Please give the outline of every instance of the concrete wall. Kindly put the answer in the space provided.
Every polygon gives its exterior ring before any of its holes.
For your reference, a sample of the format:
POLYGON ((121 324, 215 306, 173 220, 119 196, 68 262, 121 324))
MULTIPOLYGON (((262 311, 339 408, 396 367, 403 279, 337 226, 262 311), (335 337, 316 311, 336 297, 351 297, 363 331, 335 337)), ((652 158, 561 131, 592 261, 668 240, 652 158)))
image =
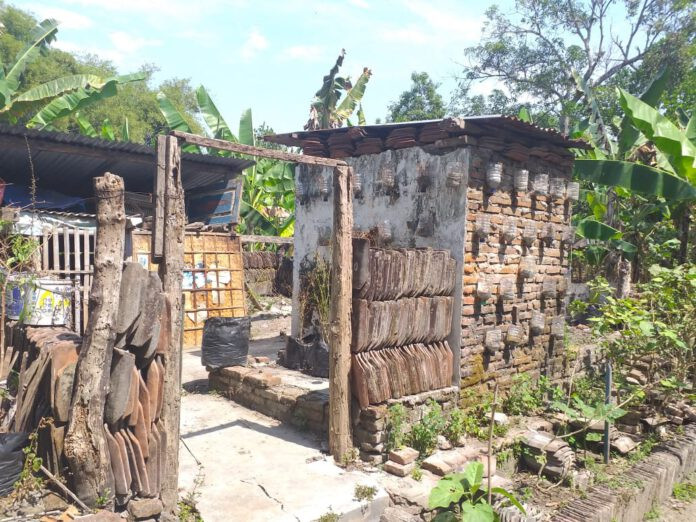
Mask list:
MULTIPOLYGON (((470 154, 468 148, 462 148, 446 153, 431 153, 420 147, 406 149, 346 159, 361 179, 362 194, 354 199, 354 226, 357 231, 365 232, 387 223, 391 230, 393 247, 429 247, 448 250, 457 262, 457 269, 461 274, 466 231, 465 223, 467 203, 467 177, 470 154), (462 175, 459 186, 453 187, 445 184, 448 163, 457 163, 462 175), (382 185, 380 173, 383 166, 394 170, 396 183, 393 190, 385 190, 382 185)), ((293 282, 293 312, 292 335, 298 335, 300 327, 298 298, 300 287, 299 269, 303 261, 314 256, 316 252, 326 256, 331 237, 332 215, 332 169, 301 166, 297 169, 297 180, 308 195, 296 204, 295 248, 293 282), (322 195, 320 176, 325 178, 329 190, 322 195)), ((452 330, 448 341, 455 357, 453 383, 459 383, 459 350, 461 335, 460 315, 457 311, 461 308, 461 279, 457 278, 454 294, 452 330)))

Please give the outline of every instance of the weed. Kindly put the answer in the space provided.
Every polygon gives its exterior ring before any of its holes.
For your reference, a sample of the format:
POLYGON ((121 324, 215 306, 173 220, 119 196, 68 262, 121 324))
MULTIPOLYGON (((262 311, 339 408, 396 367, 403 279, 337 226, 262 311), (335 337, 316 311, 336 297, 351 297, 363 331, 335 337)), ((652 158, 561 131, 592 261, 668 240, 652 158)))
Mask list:
POLYGON ((404 444, 405 437, 404 430, 404 422, 406 418, 406 408, 401 404, 395 404, 387 409, 387 450, 389 451, 401 448, 404 444))
POLYGON ((111 499, 111 493, 109 489, 107 488, 104 492, 99 495, 95 500, 95 503, 98 508, 103 508, 108 505, 111 499))
POLYGON ((197 499, 200 494, 198 490, 203 485, 205 478, 202 465, 199 465, 197 473, 195 477, 192 489, 185 496, 180 498, 177 504, 178 510, 178 520, 181 522, 204 522, 197 508, 197 499))
POLYGON ((412 478, 416 481, 421 481, 423 476, 422 469, 418 466, 416 466, 411 472, 411 478, 412 478))
POLYGON ((659 440, 655 434, 650 434, 650 436, 640 443, 638 447, 634 451, 628 455, 628 461, 631 463, 636 463, 642 460, 649 455, 650 455, 654 447, 658 444, 659 440))
POLYGON ((523 373, 515 376, 512 385, 508 394, 503 402, 503 410, 507 413, 513 415, 528 415, 538 413, 547 401, 561 400, 563 397, 563 391, 557 386, 552 385, 546 377, 542 376, 535 382, 529 374, 523 373))
POLYGON ((443 434, 452 444, 457 444, 462 435, 466 434, 466 415, 461 409, 456 408, 450 413, 448 421, 444 429, 443 434))
POLYGON ((367 486, 359 484, 355 486, 354 494, 355 500, 360 502, 364 501, 369 502, 373 500, 378 490, 373 486, 367 486))
POLYGON ((345 468, 358 461, 359 454, 358 450, 354 447, 349 449, 346 453, 341 456, 341 467, 345 468))
POLYGON ((37 456, 38 434, 36 431, 28 435, 28 445, 22 450, 25 456, 24 467, 20 473, 19 478, 14 485, 14 495, 18 500, 22 500, 31 492, 40 489, 43 484, 43 479, 35 474, 40 470, 43 463, 42 458, 37 456))
POLYGON ((683 482, 676 483, 673 488, 673 496, 678 500, 686 502, 690 502, 696 499, 696 473, 692 473, 687 481, 683 482))
POLYGON ((340 518, 341 515, 334 512, 333 511, 331 507, 330 507, 328 512, 325 513, 319 517, 316 521, 317 522, 338 522, 340 518))
POLYGON ((658 507, 657 506, 653 506, 651 510, 647 512, 644 516, 644 520, 647 521, 656 521, 660 519, 660 512, 658 507))
POLYGON ((422 457, 427 457, 433 452, 437 444, 437 437, 443 430, 446 422, 442 414, 441 406, 435 401, 431 399, 426 403, 428 408, 425 414, 421 420, 413 426, 408 438, 410 445, 420 453, 422 457))

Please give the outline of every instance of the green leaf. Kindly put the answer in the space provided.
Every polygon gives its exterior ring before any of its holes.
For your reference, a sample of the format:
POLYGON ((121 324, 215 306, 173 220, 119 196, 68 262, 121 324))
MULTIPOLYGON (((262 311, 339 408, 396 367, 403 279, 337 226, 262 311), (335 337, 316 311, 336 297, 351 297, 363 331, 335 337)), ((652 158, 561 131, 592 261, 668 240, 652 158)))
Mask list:
POLYGON ((529 123, 532 123, 532 118, 527 107, 522 106, 520 109, 517 116, 521 121, 529 123))
POLYGON ((637 252, 637 246, 621 239, 610 239, 609 244, 615 249, 619 250, 625 254, 626 259, 632 260, 637 252))
POLYGON ((586 218, 579 222, 576 228, 576 234, 583 238, 606 241, 613 239, 618 239, 621 235, 620 231, 610 226, 590 218, 586 218))
POLYGON ((432 522, 458 522, 458 519, 455 514, 450 511, 446 511, 439 513, 433 518, 432 522))
POLYGON ((125 117, 122 125, 121 132, 121 140, 124 141, 130 141, 129 121, 127 117, 125 117))
POLYGON ((254 146, 256 145, 255 140, 252 116, 252 112, 250 108, 243 112, 240 118, 239 127, 239 142, 247 145, 254 146))
POLYGON ((644 165, 622 161, 608 160, 584 160, 580 159, 575 161, 574 174, 578 178, 594 182, 602 185, 623 187, 638 193, 652 196, 663 197, 668 200, 688 200, 696 198, 696 188, 688 182, 665 171, 644 165))
POLYGON ((204 87, 200 85, 196 92, 196 96, 198 104, 199 110, 203 118, 211 133, 213 138, 236 142, 238 141, 234 135, 204 87))
POLYGON ((461 507, 462 522, 495 522, 496 516, 492 506, 483 501, 475 504, 468 502, 464 502, 461 507))
MULTIPOLYGON (((619 136, 619 154, 621 158, 635 147, 639 145, 642 140, 640 133, 636 128, 631 125, 631 120, 626 114, 621 120, 619 136)), ((658 74, 640 97, 640 100, 649 105, 653 106, 657 105, 662 94, 670 77, 669 70, 665 66, 658 74)))
POLYGON ((428 503, 430 509, 441 508, 447 508, 453 503, 458 503, 464 494, 464 488, 462 484, 459 480, 455 480, 450 476, 446 476, 439 480, 435 487, 431 490, 428 503))
POLYGON ((75 116, 76 121, 80 129, 80 134, 93 138, 97 138, 98 136, 97 132, 88 120, 81 115, 78 112, 75 116))
POLYGON ((596 432, 591 432, 587 434, 585 438, 587 441, 594 442, 600 442, 604 436, 600 433, 596 432))
POLYGON ((165 93, 159 92, 157 95, 157 100, 160 110, 164 117, 169 130, 176 130, 191 133, 192 131, 182 114, 178 111, 167 97, 165 93))
POLYGON ((100 76, 88 74, 77 74, 63 77, 43 83, 24 92, 15 98, 13 103, 28 102, 33 102, 50 99, 61 95, 66 92, 76 90, 80 88, 86 89, 91 87, 97 89, 102 88, 107 81, 100 76))
POLYGON ((20 51, 16 57, 15 62, 10 68, 5 76, 8 87, 11 91, 16 91, 20 84, 21 76, 25 70, 26 66, 33 62, 39 55, 41 49, 45 48, 55 39, 58 28, 58 22, 53 19, 45 19, 33 29, 30 38, 30 43, 20 51))
POLYGON ((475 461, 469 463, 462 474, 462 480, 466 483, 465 487, 468 487, 470 491, 474 492, 479 489, 482 480, 483 474, 483 465, 480 461, 475 461))
POLYGON ((107 117, 102 123, 101 132, 101 138, 108 141, 115 141, 116 139, 115 134, 115 130, 113 126, 107 117))
POLYGON ((357 113, 358 121, 358 125, 362 126, 366 125, 366 120, 362 105, 363 104, 360 104, 357 113))
POLYGON ((514 495, 503 488, 499 487, 494 487, 490 489, 493 494, 497 494, 503 496, 524 515, 526 515, 526 511, 524 508, 514 495))
POLYGON ((369 68, 365 68, 358 79, 351 89, 347 91, 345 96, 335 111, 336 116, 341 120, 349 118, 355 110, 358 104, 363 98, 366 88, 368 82, 372 73, 369 68))
POLYGON ((619 89, 622 107, 633 123, 644 135, 654 143, 657 148, 669 158, 671 164, 679 175, 696 185, 696 147, 678 127, 652 107, 624 90, 619 89))

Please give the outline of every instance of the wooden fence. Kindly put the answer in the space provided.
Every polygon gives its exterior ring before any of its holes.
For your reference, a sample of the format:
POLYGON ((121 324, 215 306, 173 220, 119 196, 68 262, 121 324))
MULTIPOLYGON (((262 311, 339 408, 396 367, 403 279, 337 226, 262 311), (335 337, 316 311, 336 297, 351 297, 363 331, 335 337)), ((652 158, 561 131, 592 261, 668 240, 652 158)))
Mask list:
MULTIPOLYGON (((184 347, 200 347, 205 319, 209 317, 241 317, 247 314, 244 287, 243 264, 240 237, 231 237, 228 233, 199 232, 185 234, 183 291, 184 297, 184 347)), ((156 270, 158 266, 153 264, 150 255, 151 244, 150 233, 146 231, 134 231, 132 235, 132 250, 133 260, 137 261, 150 270, 156 270)))

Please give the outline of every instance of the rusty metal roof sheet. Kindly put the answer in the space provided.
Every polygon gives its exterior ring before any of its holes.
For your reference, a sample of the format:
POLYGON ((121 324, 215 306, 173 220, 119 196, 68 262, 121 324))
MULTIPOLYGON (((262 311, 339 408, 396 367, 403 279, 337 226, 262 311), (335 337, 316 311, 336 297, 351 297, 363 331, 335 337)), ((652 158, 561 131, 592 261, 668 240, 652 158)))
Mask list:
MULTIPOLYGON (((37 181, 39 186, 69 195, 87 197, 93 194, 91 179, 108 171, 122 176, 127 190, 135 192, 151 192, 155 170, 155 149, 142 144, 101 140, 80 135, 32 129, 0 123, 0 175, 5 181, 20 184, 27 184, 30 176, 27 141, 37 181)), ((253 160, 184 153, 182 157, 182 176, 184 189, 203 187, 237 175, 244 169, 254 164, 253 160)))

